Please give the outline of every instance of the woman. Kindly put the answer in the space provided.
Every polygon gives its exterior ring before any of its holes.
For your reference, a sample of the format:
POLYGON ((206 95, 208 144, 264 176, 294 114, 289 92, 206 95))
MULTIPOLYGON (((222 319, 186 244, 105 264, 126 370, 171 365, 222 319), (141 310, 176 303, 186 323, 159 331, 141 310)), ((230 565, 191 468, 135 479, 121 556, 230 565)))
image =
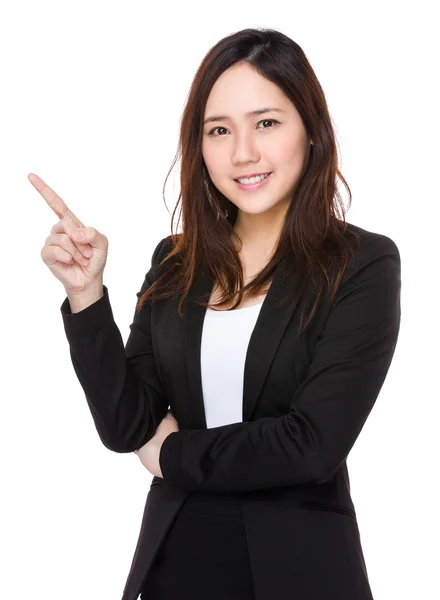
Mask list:
POLYGON ((400 254, 391 238, 347 223, 336 181, 336 175, 352 193, 338 169, 335 138, 323 91, 300 46, 278 31, 246 29, 224 38, 208 52, 196 74, 183 115, 180 135, 183 232, 160 240, 153 253, 151 267, 144 279, 125 348, 113 317, 108 292, 102 278, 109 240, 94 228, 85 228, 56 194, 34 175, 28 177, 60 218, 42 250, 42 258, 64 285, 67 295, 61 310, 73 365, 86 396, 103 445, 117 452, 135 452, 153 476, 138 541, 122 600, 170 600, 185 598, 209 600, 366 600, 372 597, 350 490, 346 460, 378 396, 392 360, 400 327, 400 254))

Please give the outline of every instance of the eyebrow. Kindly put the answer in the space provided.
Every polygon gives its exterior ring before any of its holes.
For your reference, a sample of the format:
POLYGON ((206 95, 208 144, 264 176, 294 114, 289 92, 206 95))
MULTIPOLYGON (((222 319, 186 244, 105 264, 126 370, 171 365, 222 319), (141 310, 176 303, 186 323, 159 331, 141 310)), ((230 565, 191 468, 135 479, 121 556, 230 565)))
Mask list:
MULTIPOLYGON (((285 112, 284 110, 276 107, 263 107, 263 108, 251 111, 245 114, 246 117, 253 117, 270 112, 285 112)), ((209 122, 218 121, 225 121, 230 120, 230 117, 224 115, 218 116, 214 115, 209 117, 204 120, 203 125, 209 122)))

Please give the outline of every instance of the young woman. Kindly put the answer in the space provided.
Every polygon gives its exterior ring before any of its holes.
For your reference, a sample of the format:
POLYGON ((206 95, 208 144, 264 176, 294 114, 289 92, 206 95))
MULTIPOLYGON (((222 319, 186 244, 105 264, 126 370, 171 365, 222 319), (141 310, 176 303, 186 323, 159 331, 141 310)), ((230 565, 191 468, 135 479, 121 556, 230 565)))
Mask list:
POLYGON ((182 600, 352 600, 372 600, 349 481, 346 460, 381 390, 393 357, 400 327, 400 254, 392 239, 346 222, 336 177, 350 190, 338 168, 336 142, 324 93, 301 47, 276 30, 245 29, 223 39, 208 52, 194 77, 180 130, 182 230, 159 241, 140 291, 126 347, 112 314, 108 291, 102 279, 109 244, 106 236, 80 222, 55 193, 33 174, 28 177, 60 218, 42 250, 42 258, 64 285, 67 295, 61 310, 73 365, 86 396, 98 432, 104 445, 115 452, 135 452, 153 476, 137 545, 122 600, 182 600))

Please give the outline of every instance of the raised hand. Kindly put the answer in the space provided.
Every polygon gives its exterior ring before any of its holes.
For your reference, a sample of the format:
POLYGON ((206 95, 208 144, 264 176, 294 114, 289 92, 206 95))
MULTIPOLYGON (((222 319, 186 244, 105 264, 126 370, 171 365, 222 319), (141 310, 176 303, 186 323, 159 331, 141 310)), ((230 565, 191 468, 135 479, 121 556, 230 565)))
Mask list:
POLYGON ((52 228, 50 235, 46 238, 45 243, 41 250, 41 257, 56 278, 62 282, 67 294, 82 293, 98 282, 102 282, 104 268, 106 263, 108 250, 108 238, 93 227, 85 227, 82 223, 67 206, 58 194, 53 190, 37 175, 30 173, 28 179, 45 200, 50 207, 60 219, 52 228))

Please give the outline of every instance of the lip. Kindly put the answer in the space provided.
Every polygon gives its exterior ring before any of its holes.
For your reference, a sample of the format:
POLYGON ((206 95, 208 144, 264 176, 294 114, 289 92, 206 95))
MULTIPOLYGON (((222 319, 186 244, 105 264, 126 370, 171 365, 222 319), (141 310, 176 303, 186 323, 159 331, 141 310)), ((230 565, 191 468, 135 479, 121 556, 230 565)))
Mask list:
POLYGON ((238 181, 239 180, 234 180, 237 185, 241 190, 246 191, 253 191, 258 189, 266 185, 270 179, 272 174, 270 171, 268 176, 262 180, 256 183, 252 184, 243 184, 238 181))
POLYGON ((256 176, 265 174, 271 172, 261 172, 257 173, 245 174, 239 176, 235 178, 234 179, 234 180, 238 180, 240 178, 250 178, 256 176))

